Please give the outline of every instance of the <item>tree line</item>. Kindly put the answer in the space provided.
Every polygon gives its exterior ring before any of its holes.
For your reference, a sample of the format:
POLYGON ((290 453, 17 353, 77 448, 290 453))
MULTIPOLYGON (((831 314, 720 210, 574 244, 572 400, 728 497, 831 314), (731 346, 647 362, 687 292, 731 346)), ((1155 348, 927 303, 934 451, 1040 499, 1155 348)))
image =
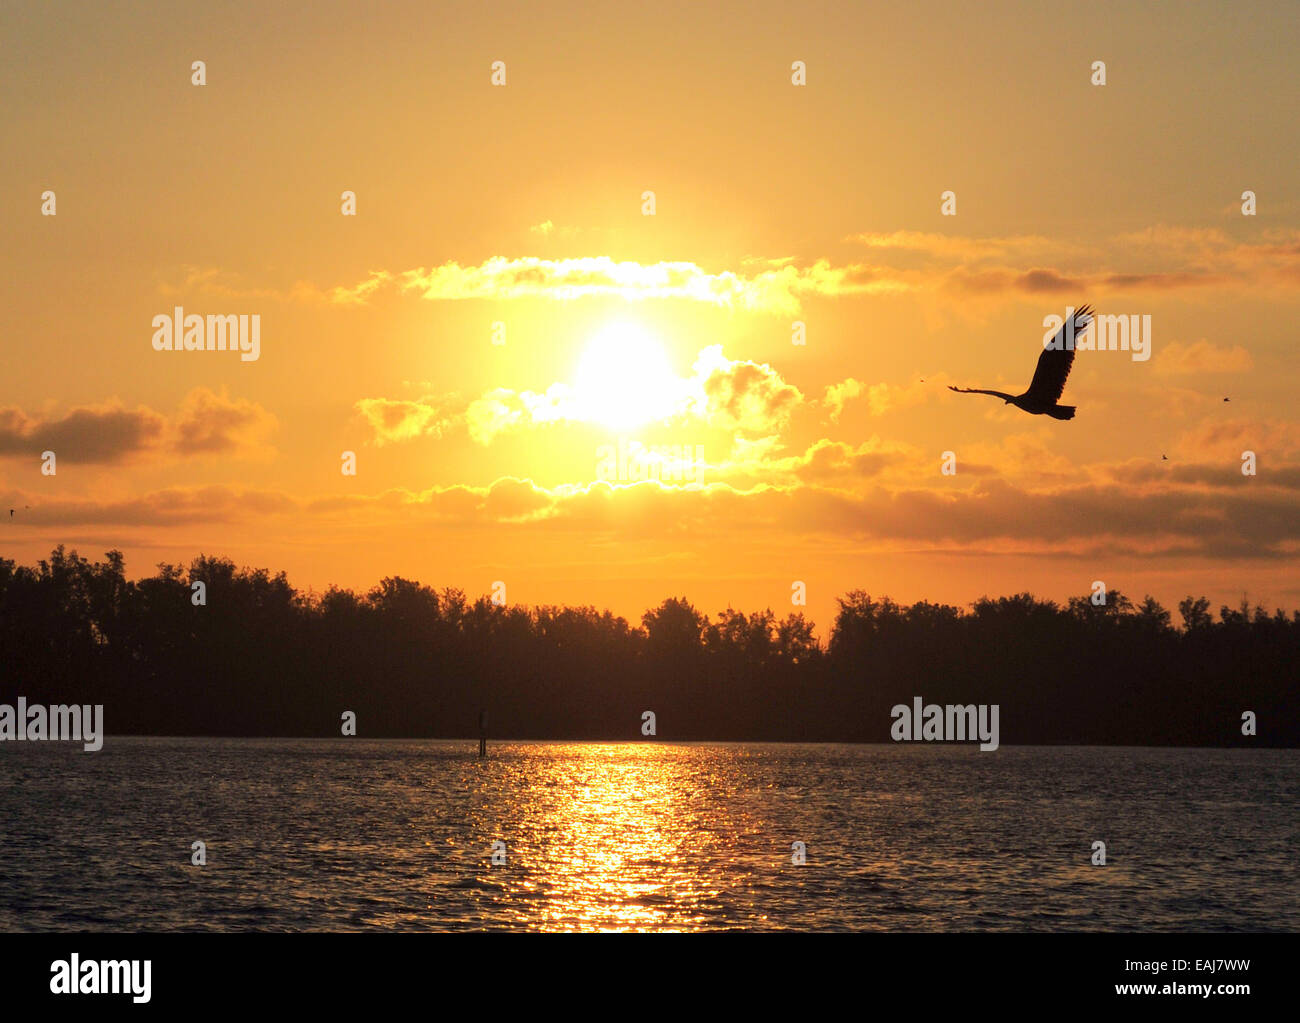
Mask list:
POLYGON ((238 567, 228 558, 199 556, 186 567, 161 563, 153 576, 129 581, 120 551, 92 562, 60 546, 33 568, 0 558, 0 703, 103 703, 109 734, 338 736, 343 712, 354 712, 360 736, 473 737, 482 707, 493 738, 642 739, 643 713, 654 712, 657 740, 887 742, 895 704, 999 704, 1002 744, 1083 743, 1131 745, 1300 746, 1300 613, 1223 606, 1215 618, 1208 599, 1188 597, 1179 604, 1180 625, 1150 596, 1138 604, 1114 589, 1100 605, 1085 595, 1061 604, 1024 594, 977 600, 967 608, 921 601, 907 606, 856 589, 842 597, 826 644, 803 614, 723 610, 710 617, 683 598, 667 598, 635 623, 593 607, 505 606, 398 577, 385 578, 364 594, 332 586, 323 593, 297 591, 282 572, 238 567), (1242 735, 1243 713, 1256 715, 1258 735, 1242 735), (194 583, 203 582, 205 603, 195 604, 194 583))

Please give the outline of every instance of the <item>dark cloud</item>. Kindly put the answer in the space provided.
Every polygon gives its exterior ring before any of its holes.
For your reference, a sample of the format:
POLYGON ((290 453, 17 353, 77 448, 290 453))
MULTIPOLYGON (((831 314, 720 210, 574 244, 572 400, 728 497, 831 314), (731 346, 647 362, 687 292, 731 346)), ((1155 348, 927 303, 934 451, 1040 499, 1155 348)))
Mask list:
POLYGON ((43 451, 52 450, 60 462, 110 464, 124 461, 157 448, 167 427, 165 417, 146 408, 131 410, 112 406, 79 408, 58 419, 36 419, 15 408, 0 409, 0 456, 39 458, 43 451))

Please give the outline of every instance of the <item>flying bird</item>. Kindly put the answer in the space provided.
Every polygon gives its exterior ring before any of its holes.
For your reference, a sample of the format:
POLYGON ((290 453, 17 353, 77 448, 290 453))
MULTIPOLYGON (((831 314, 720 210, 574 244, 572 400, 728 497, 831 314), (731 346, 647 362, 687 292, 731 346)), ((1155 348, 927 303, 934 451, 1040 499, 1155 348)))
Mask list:
POLYGON ((1014 395, 992 390, 961 388, 949 385, 949 389, 959 393, 972 393, 996 396, 1030 414, 1045 414, 1059 420, 1070 420, 1075 416, 1076 406, 1060 405, 1059 401, 1075 357, 1074 343, 1066 345, 1066 330, 1072 326, 1075 339, 1091 324, 1092 310, 1086 305, 1077 310, 1040 354, 1031 384, 1023 394, 1014 395))

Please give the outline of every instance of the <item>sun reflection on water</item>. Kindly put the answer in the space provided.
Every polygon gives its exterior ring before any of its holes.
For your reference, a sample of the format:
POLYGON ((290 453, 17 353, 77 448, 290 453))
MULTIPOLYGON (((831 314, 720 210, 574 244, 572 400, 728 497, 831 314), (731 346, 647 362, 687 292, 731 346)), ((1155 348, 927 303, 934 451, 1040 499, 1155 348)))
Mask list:
POLYGON ((742 869, 747 858, 727 849, 744 831, 700 788, 708 779, 697 757, 674 755, 674 747, 603 744, 564 747, 561 756, 549 756, 544 778, 527 778, 533 763, 508 756, 493 767, 478 793, 480 824, 506 839, 510 866, 486 872, 495 896, 507 897, 510 915, 519 926, 544 930, 692 930, 705 924, 704 906, 721 893, 706 865, 728 857, 742 869))

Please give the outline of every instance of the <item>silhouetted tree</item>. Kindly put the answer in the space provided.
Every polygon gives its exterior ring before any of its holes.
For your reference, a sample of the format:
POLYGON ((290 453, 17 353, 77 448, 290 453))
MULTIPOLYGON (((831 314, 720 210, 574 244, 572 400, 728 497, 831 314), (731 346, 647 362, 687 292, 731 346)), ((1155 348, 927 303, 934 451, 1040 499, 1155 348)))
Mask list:
POLYGON ((843 596, 825 648, 804 615, 726 608, 711 618, 679 596, 645 612, 639 626, 594 607, 510 607, 390 576, 362 595, 332 586, 322 594, 297 592, 282 573, 239 567, 227 558, 199 555, 186 567, 160 563, 153 575, 130 582, 120 551, 94 563, 60 546, 31 568, 0 558, 0 702, 103 702, 110 734, 338 735, 342 712, 356 713, 360 735, 473 736, 483 706, 495 737, 640 739, 641 714, 655 711, 660 739, 888 741, 891 707, 919 696, 932 703, 998 703, 1003 742, 1300 745, 1300 613, 1222 606, 1216 623, 1206 597, 1180 601, 1181 631, 1150 595, 1137 605, 1116 588, 1098 605, 1088 596, 1071 598, 1064 607, 1026 593, 976 600, 968 610, 923 601, 907 606, 856 589, 843 596), (1260 736, 1240 737, 1238 723, 1247 709, 1259 716, 1260 736), (192 583, 206 586, 206 604, 194 604, 192 583))

